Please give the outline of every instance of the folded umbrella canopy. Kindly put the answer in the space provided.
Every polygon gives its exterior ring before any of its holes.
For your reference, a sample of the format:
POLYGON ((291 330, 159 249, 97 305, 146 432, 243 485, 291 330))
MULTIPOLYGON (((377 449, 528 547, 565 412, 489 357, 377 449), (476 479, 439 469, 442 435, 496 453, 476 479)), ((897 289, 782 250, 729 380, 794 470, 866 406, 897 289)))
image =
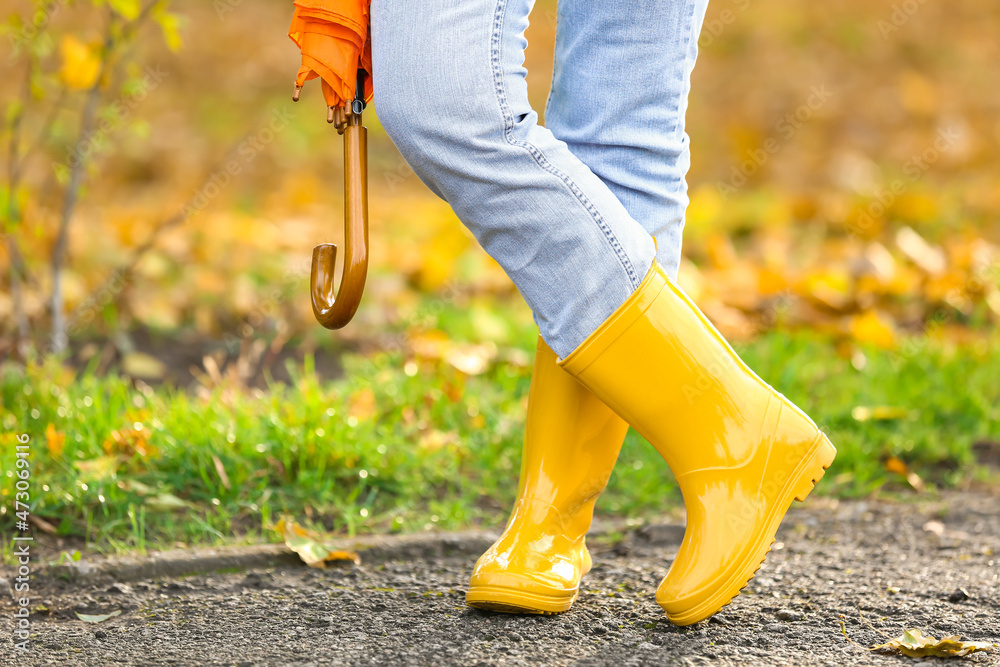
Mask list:
POLYGON ((371 101, 373 93, 371 47, 369 33, 369 0, 296 0, 289 36, 302 53, 302 64, 296 79, 296 90, 301 89, 309 79, 321 78, 323 91, 328 107, 341 107, 356 96, 357 73, 360 68, 367 72, 362 99, 371 101))
POLYGON ((334 288, 337 245, 321 244, 314 248, 312 260, 311 293, 313 312, 318 321, 327 328, 338 329, 346 325, 357 311, 365 285, 368 262, 367 131, 360 121, 366 102, 373 98, 369 28, 369 0, 297 0, 289 35, 302 52, 302 65, 297 75, 294 100, 298 101, 303 84, 312 79, 319 77, 328 109, 328 119, 344 137, 345 183, 345 263, 339 293, 334 288))

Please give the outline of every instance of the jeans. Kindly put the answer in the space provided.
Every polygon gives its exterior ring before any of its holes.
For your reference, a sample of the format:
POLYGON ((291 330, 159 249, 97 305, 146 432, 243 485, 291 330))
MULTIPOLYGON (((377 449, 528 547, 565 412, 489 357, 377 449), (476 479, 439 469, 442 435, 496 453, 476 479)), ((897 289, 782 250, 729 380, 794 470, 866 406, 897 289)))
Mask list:
POLYGON ((409 165, 427 186, 450 205, 486 251, 504 269, 531 308, 543 339, 561 358, 569 355, 635 291, 655 259, 676 276, 687 197, 685 176, 691 159, 684 123, 690 81, 707 0, 560 0, 558 8, 554 75, 543 128, 529 104, 524 67, 525 31, 534 0, 371 0, 374 104, 382 125, 409 165))

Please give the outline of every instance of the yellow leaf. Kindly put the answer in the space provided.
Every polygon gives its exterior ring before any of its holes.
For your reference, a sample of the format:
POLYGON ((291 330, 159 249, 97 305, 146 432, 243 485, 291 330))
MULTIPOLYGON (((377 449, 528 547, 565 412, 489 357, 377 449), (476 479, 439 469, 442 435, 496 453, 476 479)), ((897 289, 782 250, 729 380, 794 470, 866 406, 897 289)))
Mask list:
POLYGON ((885 464, 885 469, 889 472, 895 473, 903 477, 917 492, 922 492, 925 487, 923 480, 914 472, 910 470, 905 462, 896 457, 890 457, 885 464))
POLYGON ((905 408, 889 406, 856 406, 852 411, 852 416, 856 421, 863 422, 871 420, 878 420, 876 421, 905 419, 911 417, 911 411, 905 408))
POLYGON ((171 13, 163 9, 163 5, 159 5, 153 14, 154 20, 160 25, 166 44, 171 51, 176 52, 182 47, 182 39, 180 32, 181 18, 176 14, 171 13))
POLYGON ((60 48, 62 59, 62 66, 60 72, 60 77, 63 83, 69 88, 79 90, 89 89, 94 85, 100 72, 101 66, 100 58, 95 48, 84 43, 72 35, 65 35, 61 42, 60 48))
POLYGON ((964 656, 979 651, 989 652, 996 649, 998 645, 987 642, 963 642, 959 635, 948 636, 938 640, 929 635, 925 635, 918 629, 908 629, 902 635, 887 642, 873 647, 869 650, 889 649, 897 651, 911 657, 945 657, 964 656))
POLYGON ((348 415, 355 418, 359 421, 364 421, 372 417, 377 413, 374 392, 369 388, 364 388, 352 396, 348 408, 348 415))
POLYGON ((761 267, 757 273, 757 289, 760 294, 766 296, 772 296, 780 293, 786 290, 788 286, 788 282, 783 273, 777 270, 766 267, 761 267))
POLYGON ((891 457, 886 461, 885 468, 887 471, 905 475, 908 471, 907 465, 901 460, 895 457, 891 457))
POLYGON ((471 243, 469 239, 462 231, 460 226, 456 223, 452 223, 443 226, 428 242, 424 243, 420 251, 421 263, 414 277, 417 287, 424 291, 434 291, 443 287, 455 274, 459 257, 464 253, 471 243))
POLYGON ((893 349, 896 345, 896 334, 892 322, 875 311, 871 310, 850 319, 850 335, 858 342, 873 344, 884 349, 893 349))
POLYGON ((728 268, 735 264, 737 260, 735 249, 729 236, 719 233, 711 233, 706 240, 706 248, 709 260, 712 265, 717 268, 728 268))
POLYGON ((450 345, 450 340, 445 332, 438 330, 422 331, 416 330, 412 330, 407 334, 409 348, 418 358, 432 360, 438 360, 444 357, 450 345))
POLYGON ((903 193, 893 204, 893 213, 900 218, 916 222, 928 223, 938 218, 940 214, 939 207, 939 200, 929 195, 920 193, 903 193))
POLYGON ((719 218, 725 210, 725 201, 715 186, 705 183, 693 190, 690 197, 690 202, 687 213, 687 223, 685 231, 690 231, 695 238, 701 237, 717 223, 719 218))
POLYGON ((491 362, 495 359, 498 350, 495 344, 489 342, 482 344, 455 344, 446 352, 446 360, 452 367, 468 375, 479 375, 487 370, 491 362))
POLYGON ((61 432, 56 431, 55 427, 51 423, 46 426, 46 442, 50 458, 55 459, 61 458, 64 446, 65 438, 65 434, 61 432))
POLYGON ((836 310, 844 310, 850 302, 850 286, 851 280, 849 274, 845 270, 831 268, 818 270, 807 275, 797 283, 796 288, 797 292, 814 300, 829 308, 836 310))
POLYGON ((109 5, 118 13, 128 20, 135 20, 139 16, 141 9, 140 0, 108 0, 109 5))
POLYGON ((289 517, 282 517, 271 529, 281 534, 286 545, 299 556, 309 567, 324 568, 326 563, 332 561, 351 561, 356 564, 360 564, 360 557, 354 552, 332 549, 323 543, 323 537, 314 532, 307 530, 289 517))
POLYGON ((931 81, 916 71, 912 70, 906 70, 899 76, 899 96, 905 108, 912 113, 924 116, 932 116, 937 110, 942 96, 938 87, 931 81))
POLYGON ((144 429, 127 428, 119 430, 113 430, 103 443, 103 448, 108 455, 121 456, 129 458, 137 455, 141 457, 153 458, 159 455, 158 449, 149 443, 147 437, 149 432, 144 429))
POLYGON ((157 359, 147 354, 139 352, 132 352, 125 355, 122 364, 123 369, 126 374, 136 377, 155 379, 162 378, 165 374, 166 370, 166 366, 157 359))
POLYGON ((418 447, 428 452, 434 452, 449 444, 457 443, 459 439, 456 433, 450 432, 445 432, 433 429, 424 433, 420 438, 418 442, 418 447))

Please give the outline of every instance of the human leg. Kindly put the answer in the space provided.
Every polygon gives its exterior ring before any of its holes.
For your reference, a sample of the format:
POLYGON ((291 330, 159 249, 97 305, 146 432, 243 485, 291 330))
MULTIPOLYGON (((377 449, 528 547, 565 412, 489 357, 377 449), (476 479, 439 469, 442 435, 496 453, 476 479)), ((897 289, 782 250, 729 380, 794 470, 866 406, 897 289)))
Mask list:
POLYGON ((593 2, 589 0, 560 0, 558 6, 555 63, 551 90, 545 110, 545 126, 602 179, 630 213, 657 241, 657 259, 671 277, 677 278, 685 211, 688 203, 686 177, 690 162, 689 140, 684 127, 692 72, 698 52, 698 39, 709 0, 620 0, 616 2, 593 2))
POLYGON ((537 116, 528 103, 524 65, 525 31, 533 0, 433 0, 409 4, 396 0, 373 0, 371 7, 375 108, 384 127, 411 167, 430 188, 447 201, 485 249, 502 266, 531 307, 544 339, 558 355, 567 355, 635 290, 654 258, 654 245, 648 233, 631 217, 609 188, 552 133, 537 124, 537 116))

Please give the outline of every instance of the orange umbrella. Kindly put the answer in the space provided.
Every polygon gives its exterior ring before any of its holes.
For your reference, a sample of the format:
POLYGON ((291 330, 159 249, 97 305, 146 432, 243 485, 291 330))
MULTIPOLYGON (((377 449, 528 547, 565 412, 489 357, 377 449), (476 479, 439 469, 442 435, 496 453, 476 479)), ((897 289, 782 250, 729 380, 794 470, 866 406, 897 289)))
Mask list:
POLYGON ((296 79, 296 94, 307 81, 320 77, 327 107, 339 107, 355 97, 357 76, 359 68, 366 72, 363 100, 371 101, 373 95, 371 47, 369 33, 369 0, 296 0, 289 36, 302 53, 302 64, 296 79))
POLYGON ((344 134, 345 186, 345 262, 339 293, 334 288, 337 245, 321 243, 312 250, 311 296, 314 315, 325 328, 340 329, 351 320, 359 306, 366 279, 368 258, 367 132, 360 119, 366 103, 373 98, 371 54, 369 31, 369 0, 297 0, 289 35, 302 52, 302 65, 297 75, 294 100, 298 100, 302 86, 309 80, 319 77, 328 108, 328 122, 335 123, 339 133, 344 134))

